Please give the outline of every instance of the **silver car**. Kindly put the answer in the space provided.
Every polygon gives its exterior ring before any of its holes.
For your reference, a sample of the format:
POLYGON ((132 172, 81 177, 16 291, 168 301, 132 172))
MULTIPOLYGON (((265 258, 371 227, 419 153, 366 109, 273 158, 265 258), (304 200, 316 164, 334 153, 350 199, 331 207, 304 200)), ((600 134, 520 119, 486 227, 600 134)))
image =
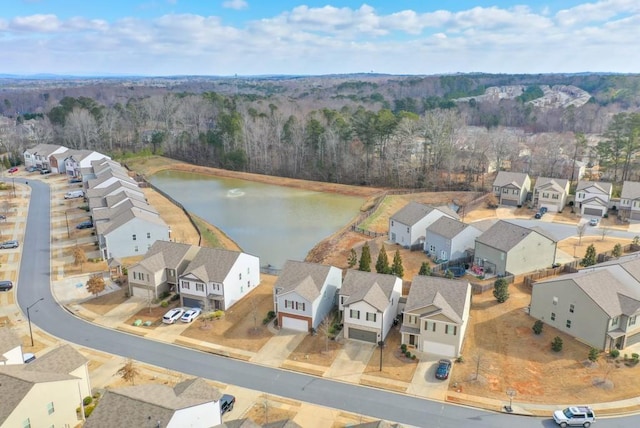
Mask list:
POLYGON ((19 246, 19 244, 17 240, 9 240, 11 241, 7 241, 0 243, 0 249, 7 249, 18 248, 19 246))

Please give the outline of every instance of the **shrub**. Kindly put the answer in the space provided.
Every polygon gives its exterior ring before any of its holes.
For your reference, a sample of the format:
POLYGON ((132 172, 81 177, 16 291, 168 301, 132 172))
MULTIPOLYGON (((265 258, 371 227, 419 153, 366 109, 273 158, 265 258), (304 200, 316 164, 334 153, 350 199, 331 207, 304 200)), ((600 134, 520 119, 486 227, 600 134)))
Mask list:
POLYGON ((558 336, 556 336, 551 343, 551 349, 555 352, 559 352, 561 351, 563 346, 563 342, 561 338, 558 336))
POLYGON ((589 361, 594 362, 595 362, 598 360, 600 351, 597 349, 592 347, 589 351, 588 356, 589 361))
POLYGON ((401 350, 403 353, 406 352, 407 348, 407 345, 405 344, 401 344, 401 347, 400 345, 401 350))
POLYGON ((411 358, 411 354, 412 355, 410 351, 407 350, 405 353, 405 355, 407 358, 411 358))
POLYGON ((544 324, 543 323, 541 320, 536 320, 532 328, 534 333, 537 335, 539 335, 542 333, 544 324))
POLYGON ((266 325, 272 320, 269 317, 265 317, 267 318, 264 318, 262 322, 264 324, 262 325, 266 325))
POLYGON ((463 363, 464 361, 464 359, 462 355, 461 355, 457 357, 455 361, 458 363, 463 363))
POLYGON ((631 354, 632 360, 635 364, 636 363, 640 360, 640 355, 637 353, 633 353, 631 354))
POLYGON ((411 359, 413 360, 417 360, 415 359, 417 358, 415 354, 413 354, 412 356, 411 354, 411 359))
POLYGON ((83 405, 86 406, 92 403, 93 399, 94 398, 90 396, 86 396, 83 400, 83 405))
POLYGON ((607 214, 606 212, 603 216, 603 218, 608 218, 609 216, 608 212, 607 214))
POLYGON ((175 294, 171 297, 170 301, 176 301, 180 299, 180 298, 179 294, 175 294))
POLYGON ((614 349, 610 351, 610 356, 615 359, 616 358, 618 358, 620 354, 620 351, 618 349, 614 349))
POLYGON ((268 312, 267 317, 271 319, 275 318, 276 314, 275 311, 272 310, 268 312))
POLYGON ((169 297, 170 293, 168 291, 164 291, 160 296, 160 299, 164 299, 168 297, 169 297))
POLYGON ((500 278, 495 281, 493 294, 496 299, 499 303, 503 303, 509 298, 508 285, 507 281, 503 278, 500 278))
POLYGON ((167 308, 168 306, 169 305, 167 301, 162 301, 160 305, 163 308, 167 308))
POLYGON ((213 317, 217 319, 220 319, 224 314, 225 313, 221 310, 217 310, 213 313, 213 317))

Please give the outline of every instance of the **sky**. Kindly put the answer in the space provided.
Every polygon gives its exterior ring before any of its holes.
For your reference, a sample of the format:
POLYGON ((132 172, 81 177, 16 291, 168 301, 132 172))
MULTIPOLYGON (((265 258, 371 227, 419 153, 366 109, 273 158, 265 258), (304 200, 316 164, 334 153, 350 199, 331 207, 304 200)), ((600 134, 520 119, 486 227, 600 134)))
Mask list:
POLYGON ((57 74, 87 76, 134 75, 157 76, 198 75, 232 76, 279 75, 318 75, 352 73, 382 73, 404 75, 424 75, 483 72, 490 73, 556 73, 599 72, 640 73, 640 0, 493 0, 370 0, 366 2, 339 0, 0 0, 0 74, 57 74))

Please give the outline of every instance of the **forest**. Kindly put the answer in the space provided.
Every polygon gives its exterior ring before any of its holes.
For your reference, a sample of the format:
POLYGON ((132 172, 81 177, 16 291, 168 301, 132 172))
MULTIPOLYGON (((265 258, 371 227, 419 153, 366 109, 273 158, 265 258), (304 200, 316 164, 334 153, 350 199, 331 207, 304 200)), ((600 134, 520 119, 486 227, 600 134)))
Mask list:
POLYGON ((557 161, 563 157, 585 159, 609 167, 611 181, 633 178, 639 134, 640 76, 591 74, 509 75, 470 74, 441 76, 397 76, 365 74, 337 76, 293 76, 208 78, 202 77, 146 78, 71 78, 49 79, 2 78, 0 112, 3 117, 0 137, 6 149, 18 158, 24 149, 39 143, 60 144, 75 149, 92 149, 122 158, 134 153, 160 154, 196 164, 256 173, 339 183, 395 187, 468 190, 490 163, 501 169, 505 159, 516 160, 528 144, 531 158, 527 172, 556 176, 563 173, 557 161), (589 101, 579 107, 535 106, 530 102, 542 96, 541 85, 572 85, 589 93, 589 101), (487 88, 517 85, 523 88, 521 96, 490 102, 478 102, 473 98, 485 93, 487 88))

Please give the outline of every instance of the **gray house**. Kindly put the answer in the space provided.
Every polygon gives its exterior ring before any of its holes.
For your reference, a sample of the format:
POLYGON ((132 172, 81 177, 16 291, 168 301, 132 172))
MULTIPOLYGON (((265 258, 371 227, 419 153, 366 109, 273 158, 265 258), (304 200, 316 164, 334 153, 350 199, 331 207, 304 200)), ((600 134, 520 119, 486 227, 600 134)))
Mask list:
POLYGON ((417 276, 413 279, 404 309, 401 330, 401 343, 413 347, 422 352, 451 357, 460 355, 468 322, 471 302, 471 285, 465 281, 448 279, 430 276, 417 276))
POLYGON ((510 172, 504 171, 499 171, 493 184, 493 191, 500 205, 513 206, 523 205, 525 202, 531 187, 531 181, 529 176, 525 173, 510 172))
POLYGON ((640 220, 640 182, 625 181, 622 188, 620 204, 618 208, 621 216, 630 220, 636 221, 640 220))
POLYGON ((537 282, 533 286, 530 309, 530 315, 560 330, 593 347, 604 350, 621 349, 640 343, 640 266, 640 256, 636 254, 615 261, 599 264, 572 274, 549 280, 537 282))
POLYGON ((429 255, 435 259, 442 260, 456 260, 464 258, 474 251, 475 239, 483 232, 475 227, 445 216, 443 216, 427 227, 424 247, 424 251, 429 255))
POLYGON ((577 204, 581 214, 584 215, 603 217, 607 212, 612 193, 612 183, 587 181, 580 180, 576 188, 576 192, 575 203, 577 204))
POLYGON ((501 220, 497 222, 486 231, 476 238, 474 258, 475 268, 482 269, 485 274, 502 276, 508 273, 516 275, 534 271, 538 269, 551 267, 555 263, 557 240, 540 228, 527 228, 501 220))
POLYGON ((420 244, 424 245, 425 233, 426 228, 438 219, 444 216, 459 220, 459 216, 451 209, 445 206, 434 207, 411 201, 405 206, 390 217, 389 222, 389 240, 404 247, 409 247, 420 244))

